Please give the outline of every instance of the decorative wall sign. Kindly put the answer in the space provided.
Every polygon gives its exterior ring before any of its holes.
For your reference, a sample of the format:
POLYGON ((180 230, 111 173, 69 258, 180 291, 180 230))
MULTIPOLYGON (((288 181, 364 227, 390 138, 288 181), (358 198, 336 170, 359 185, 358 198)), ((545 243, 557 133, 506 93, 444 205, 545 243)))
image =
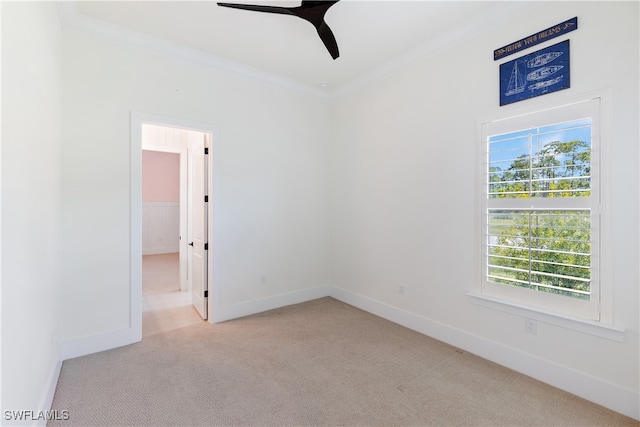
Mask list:
POLYGON ((578 17, 573 18, 568 20, 532 35, 502 47, 498 49, 494 50, 494 60, 497 60, 518 52, 525 49, 536 45, 572 31, 578 28, 578 17))
POLYGON ((500 106, 564 89, 570 88, 570 70, 569 39, 559 43, 513 60, 500 65, 500 106))

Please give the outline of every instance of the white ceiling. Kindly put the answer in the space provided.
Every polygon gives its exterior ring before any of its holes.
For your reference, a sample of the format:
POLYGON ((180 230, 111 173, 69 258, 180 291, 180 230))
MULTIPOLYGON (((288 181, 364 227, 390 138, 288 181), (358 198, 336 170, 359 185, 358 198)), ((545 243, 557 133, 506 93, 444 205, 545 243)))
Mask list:
MULTIPOLYGON (((63 21, 66 26, 130 44, 158 49, 175 54, 200 57, 200 61, 240 72, 244 72, 318 92, 335 93, 357 83, 408 65, 446 47, 451 46, 538 6, 541 2, 470 1, 400 1, 342 0, 329 9, 325 17, 336 38, 341 56, 334 61, 320 40, 313 26, 304 20, 291 16, 232 9, 220 7, 213 1, 88 1, 59 3, 63 21), (327 84, 326 88, 319 89, 322 82, 327 84)), ((237 3, 299 6, 301 1, 226 0, 237 3)), ((487 55, 491 57, 493 49, 501 46, 487 46, 487 55)))

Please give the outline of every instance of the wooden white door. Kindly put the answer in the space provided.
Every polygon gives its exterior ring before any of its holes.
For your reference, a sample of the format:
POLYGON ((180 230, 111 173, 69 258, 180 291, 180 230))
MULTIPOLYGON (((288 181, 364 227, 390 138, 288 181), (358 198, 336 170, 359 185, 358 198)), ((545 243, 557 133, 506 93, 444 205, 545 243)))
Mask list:
POLYGON ((191 167, 189 168, 190 172, 191 193, 189 214, 190 218, 189 266, 190 266, 189 276, 191 280, 192 298, 192 304, 203 319, 207 320, 208 282, 208 194, 208 147, 205 139, 202 144, 193 148, 190 152, 191 167))

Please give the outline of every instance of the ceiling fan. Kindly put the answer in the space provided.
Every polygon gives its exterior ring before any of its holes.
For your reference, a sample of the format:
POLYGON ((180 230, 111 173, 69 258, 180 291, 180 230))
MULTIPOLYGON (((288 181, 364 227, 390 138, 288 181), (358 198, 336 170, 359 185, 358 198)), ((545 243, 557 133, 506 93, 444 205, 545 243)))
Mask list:
POLYGON ((339 52, 336 40, 331 30, 324 19, 325 14, 330 7, 340 0, 331 0, 329 1, 302 1, 300 6, 294 7, 287 7, 260 5, 239 4, 225 3, 216 3, 220 6, 246 10, 296 16, 310 22, 316 29, 322 41, 334 60, 339 57, 339 52))

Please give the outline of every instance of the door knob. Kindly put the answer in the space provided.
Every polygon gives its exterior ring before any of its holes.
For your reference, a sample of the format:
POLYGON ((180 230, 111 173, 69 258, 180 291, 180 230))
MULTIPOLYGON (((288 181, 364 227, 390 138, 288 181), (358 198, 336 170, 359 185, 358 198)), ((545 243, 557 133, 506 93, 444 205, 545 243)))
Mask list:
POLYGON ((191 242, 187 244, 190 246, 194 246, 194 242, 191 242))

